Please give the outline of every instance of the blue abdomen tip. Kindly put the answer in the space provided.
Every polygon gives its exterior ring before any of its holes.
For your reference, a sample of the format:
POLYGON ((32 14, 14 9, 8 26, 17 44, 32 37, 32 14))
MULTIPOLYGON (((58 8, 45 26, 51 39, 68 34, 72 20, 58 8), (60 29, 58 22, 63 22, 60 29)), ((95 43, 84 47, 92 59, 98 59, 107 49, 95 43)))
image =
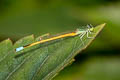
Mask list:
POLYGON ((24 47, 18 47, 20 48, 16 48, 16 52, 18 52, 24 49, 24 47))

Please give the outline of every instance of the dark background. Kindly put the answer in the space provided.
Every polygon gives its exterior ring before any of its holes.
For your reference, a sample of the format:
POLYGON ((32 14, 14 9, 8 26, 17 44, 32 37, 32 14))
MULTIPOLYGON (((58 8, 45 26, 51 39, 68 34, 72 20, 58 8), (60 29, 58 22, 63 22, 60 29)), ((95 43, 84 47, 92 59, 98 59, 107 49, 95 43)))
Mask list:
POLYGON ((64 69, 55 79, 56 80, 120 80, 120 50, 120 1, 118 0, 0 0, 0 41, 2 41, 8 38, 9 38, 14 42, 22 37, 34 34, 36 37, 46 33, 56 34, 57 33, 73 30, 80 27, 81 26, 85 26, 86 24, 99 25, 97 24, 107 23, 107 24, 104 29, 97 37, 95 41, 84 51, 80 54, 75 57, 76 61, 71 65, 64 69))

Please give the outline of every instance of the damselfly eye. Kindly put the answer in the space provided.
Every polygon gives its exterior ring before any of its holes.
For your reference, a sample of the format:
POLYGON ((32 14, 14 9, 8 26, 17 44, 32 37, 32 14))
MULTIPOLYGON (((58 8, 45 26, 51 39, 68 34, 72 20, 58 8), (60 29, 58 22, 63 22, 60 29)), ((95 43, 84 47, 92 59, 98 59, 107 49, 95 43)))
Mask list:
POLYGON ((94 30, 93 26, 91 24, 87 25, 87 26, 92 33, 94 30))
POLYGON ((92 28, 89 29, 92 33, 94 30, 93 26, 92 28))

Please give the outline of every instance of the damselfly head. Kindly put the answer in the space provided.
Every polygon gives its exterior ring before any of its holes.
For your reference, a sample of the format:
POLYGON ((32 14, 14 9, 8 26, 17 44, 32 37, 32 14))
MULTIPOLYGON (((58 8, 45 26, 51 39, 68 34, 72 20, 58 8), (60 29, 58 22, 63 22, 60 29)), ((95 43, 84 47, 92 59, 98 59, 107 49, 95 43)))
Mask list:
POLYGON ((88 25, 87 26, 91 33, 92 32, 94 31, 94 27, 90 24, 88 25))
POLYGON ((84 28, 80 29, 82 28, 78 28, 75 32, 77 33, 75 34, 80 34, 85 32, 88 31, 93 32, 94 31, 94 27, 90 24, 89 25, 88 24, 86 28, 84 25, 84 28))

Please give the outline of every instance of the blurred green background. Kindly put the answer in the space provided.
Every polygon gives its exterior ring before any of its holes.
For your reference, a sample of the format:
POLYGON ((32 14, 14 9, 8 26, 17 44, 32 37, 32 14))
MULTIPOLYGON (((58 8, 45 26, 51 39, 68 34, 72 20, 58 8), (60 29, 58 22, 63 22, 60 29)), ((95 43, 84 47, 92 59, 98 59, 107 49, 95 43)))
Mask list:
POLYGON ((76 61, 71 65, 67 67, 57 75, 54 79, 55 80, 120 80, 120 1, 118 0, 0 0, 0 41, 2 41, 8 38, 9 38, 14 42, 19 39, 25 36, 33 34, 36 36, 39 36, 46 33, 54 34, 67 31, 73 30, 80 27, 80 26, 84 26, 87 24, 97 25, 103 23, 107 23, 107 24, 104 29, 92 44, 84 51, 78 55, 77 55, 75 59, 76 61))

